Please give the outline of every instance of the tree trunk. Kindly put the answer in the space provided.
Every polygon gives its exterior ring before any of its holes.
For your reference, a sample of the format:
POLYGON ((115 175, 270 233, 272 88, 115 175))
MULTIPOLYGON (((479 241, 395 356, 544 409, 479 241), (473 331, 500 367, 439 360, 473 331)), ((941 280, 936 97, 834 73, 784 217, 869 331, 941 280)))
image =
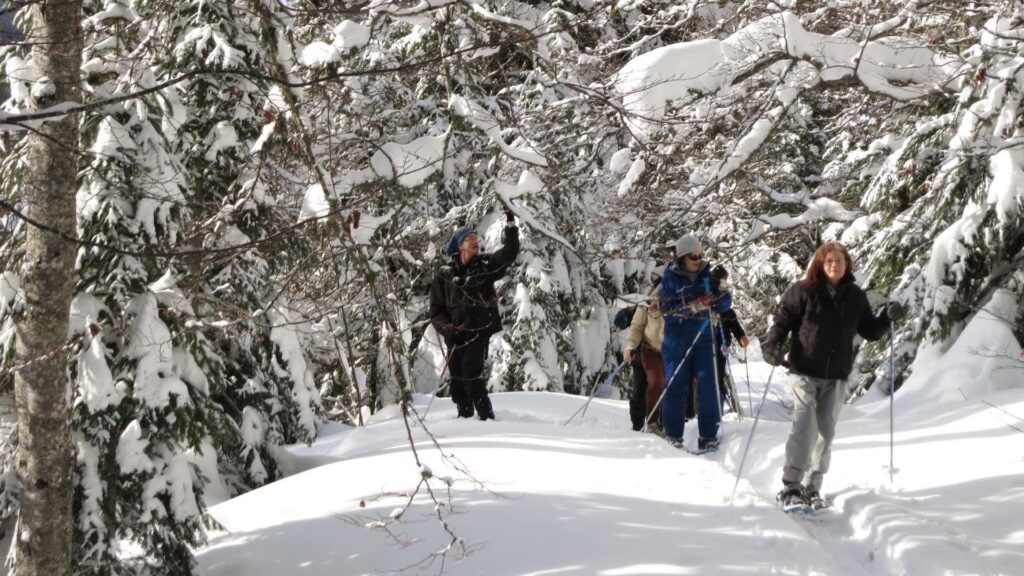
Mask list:
MULTIPOLYGON (((28 136, 27 168, 24 183, 24 203, 29 216, 49 229, 27 227, 23 279, 25 312, 16 325, 16 365, 24 365, 15 374, 19 444, 15 471, 22 487, 22 501, 15 542, 14 573, 20 576, 69 576, 72 571, 73 539, 73 455, 65 345, 73 286, 75 245, 67 239, 75 235, 75 184, 79 155, 77 118, 71 115, 58 122, 46 122, 28 136)), ((80 102, 81 29, 82 5, 80 1, 44 0, 33 7, 32 29, 25 38, 33 44, 33 66, 36 80, 49 77, 56 91, 33 90, 32 109, 36 110, 63 102, 80 102)))

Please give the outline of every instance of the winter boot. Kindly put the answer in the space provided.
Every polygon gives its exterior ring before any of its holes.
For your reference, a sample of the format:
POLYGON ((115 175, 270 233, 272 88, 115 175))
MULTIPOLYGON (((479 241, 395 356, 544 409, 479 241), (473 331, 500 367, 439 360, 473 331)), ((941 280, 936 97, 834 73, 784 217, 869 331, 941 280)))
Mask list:
POLYGON ((495 417, 490 399, 487 395, 476 398, 475 405, 478 416, 482 420, 493 420, 495 417))
POLYGON ((472 404, 457 404, 458 418, 472 418, 474 415, 474 409, 472 404))
POLYGON ((714 437, 704 438, 706 437, 698 437, 698 453, 702 453, 716 451, 719 446, 719 439, 714 437))
POLYGON ((670 435, 665 437, 674 448, 683 449, 684 447, 683 442, 683 438, 671 437, 670 435))
POLYGON ((659 436, 664 437, 665 435, 663 428, 659 422, 650 422, 647 427, 647 432, 659 436))
POLYGON ((816 490, 811 490, 809 489, 804 492, 804 498, 807 503, 814 511, 818 511, 829 506, 829 502, 821 496, 820 492, 816 490))
POLYGON ((783 510, 788 513, 796 512, 803 513, 809 513, 814 510, 805 499, 803 491, 801 486, 794 484, 787 485, 784 489, 777 494, 777 498, 783 510))

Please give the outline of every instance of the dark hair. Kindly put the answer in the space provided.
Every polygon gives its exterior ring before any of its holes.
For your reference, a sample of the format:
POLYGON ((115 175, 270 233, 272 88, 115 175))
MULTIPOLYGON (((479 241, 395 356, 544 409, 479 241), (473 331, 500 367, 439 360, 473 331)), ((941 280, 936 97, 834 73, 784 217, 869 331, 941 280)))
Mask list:
POLYGON ((621 309, 615 314, 613 321, 615 327, 620 330, 629 328, 637 308, 636 304, 631 306, 628 306, 621 309))
POLYGON ((854 269, 853 262, 848 250, 844 245, 838 242, 832 241, 823 244, 816 250, 802 283, 806 288, 814 288, 825 284, 828 280, 824 269, 826 256, 833 252, 839 252, 843 255, 846 265, 846 269, 844 279, 852 276, 854 269))

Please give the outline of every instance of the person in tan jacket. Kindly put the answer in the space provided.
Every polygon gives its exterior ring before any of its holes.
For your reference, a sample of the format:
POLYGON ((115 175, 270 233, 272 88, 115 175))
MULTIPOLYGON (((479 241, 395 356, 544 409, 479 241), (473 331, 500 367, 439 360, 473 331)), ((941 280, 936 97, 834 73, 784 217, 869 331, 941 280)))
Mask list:
MULTIPOLYGON (((624 357, 625 361, 630 363, 639 355, 647 381, 644 406, 645 415, 651 412, 661 396, 665 380, 664 365, 661 352, 664 330, 664 320, 659 311, 658 300, 658 280, 648 294, 648 306, 638 305, 632 319, 627 336, 624 357)), ((660 410, 649 416, 648 426, 660 423, 660 410)))

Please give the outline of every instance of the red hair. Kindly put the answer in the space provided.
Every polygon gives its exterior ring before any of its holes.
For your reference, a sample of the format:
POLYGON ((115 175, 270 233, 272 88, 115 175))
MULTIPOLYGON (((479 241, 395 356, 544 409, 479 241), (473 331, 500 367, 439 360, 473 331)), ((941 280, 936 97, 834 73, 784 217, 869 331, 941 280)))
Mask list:
POLYGON ((854 269, 853 262, 848 250, 842 243, 831 241, 823 244, 817 249, 808 268, 805 276, 802 282, 805 287, 812 288, 826 284, 829 281, 824 269, 826 257, 833 252, 838 252, 843 255, 846 265, 846 269, 844 279, 852 276, 854 269))

